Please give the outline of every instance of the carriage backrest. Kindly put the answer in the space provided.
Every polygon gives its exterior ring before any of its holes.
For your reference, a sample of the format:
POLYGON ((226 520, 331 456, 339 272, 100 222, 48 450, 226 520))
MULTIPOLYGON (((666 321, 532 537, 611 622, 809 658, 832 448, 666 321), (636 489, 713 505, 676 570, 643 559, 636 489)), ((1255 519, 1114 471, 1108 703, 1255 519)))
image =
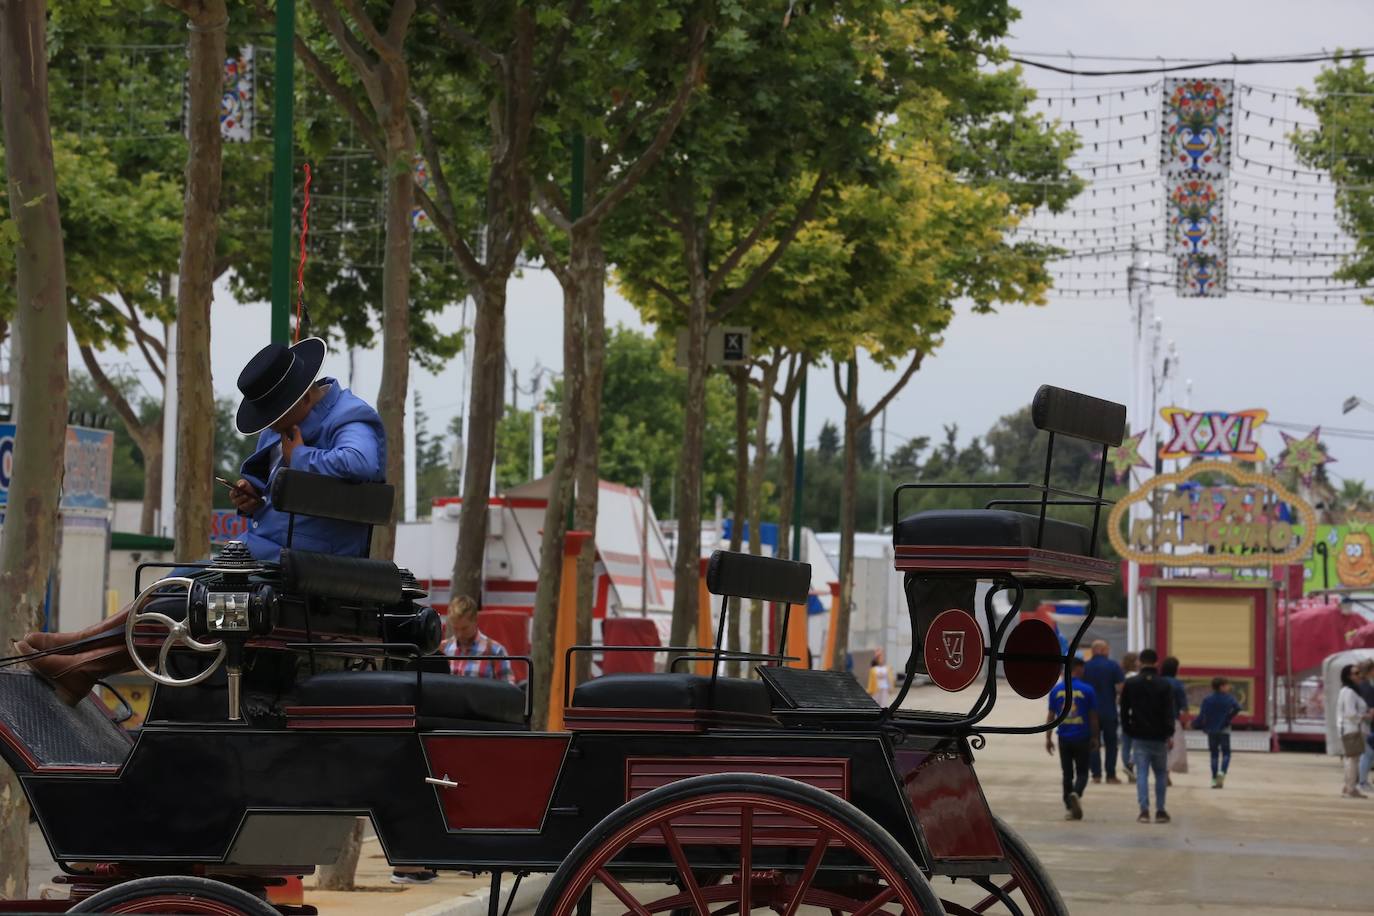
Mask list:
POLYGON ((1037 391, 1032 403, 1032 420, 1038 429, 1110 446, 1120 446, 1125 433, 1126 409, 1123 405, 1076 392, 1043 384, 1037 391))
POLYGON ((810 592, 811 580, 811 564, 790 560, 717 550, 711 555, 707 570, 707 588, 714 595, 763 600, 791 605, 806 603, 810 592))
POLYGON ((274 475, 271 488, 272 505, 279 511, 371 526, 388 524, 391 520, 394 498, 394 486, 381 482, 355 482, 312 472, 283 468, 274 475))

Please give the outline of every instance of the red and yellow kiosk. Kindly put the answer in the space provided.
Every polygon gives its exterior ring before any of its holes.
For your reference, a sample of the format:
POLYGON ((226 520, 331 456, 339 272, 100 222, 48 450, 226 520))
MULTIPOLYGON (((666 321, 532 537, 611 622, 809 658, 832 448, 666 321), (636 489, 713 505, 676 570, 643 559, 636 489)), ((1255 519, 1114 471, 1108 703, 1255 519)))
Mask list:
POLYGON ((1241 728, 1267 729, 1273 724, 1277 609, 1281 600, 1302 595, 1302 563, 1310 552, 1316 518, 1311 506, 1276 479, 1225 461, 1200 459, 1177 472, 1154 476, 1116 505, 1109 521, 1109 537, 1122 558, 1140 564, 1143 620, 1139 631, 1161 656, 1180 659, 1179 677, 1186 685, 1190 709, 1195 712, 1218 674, 1229 679, 1243 710, 1234 723, 1241 728))

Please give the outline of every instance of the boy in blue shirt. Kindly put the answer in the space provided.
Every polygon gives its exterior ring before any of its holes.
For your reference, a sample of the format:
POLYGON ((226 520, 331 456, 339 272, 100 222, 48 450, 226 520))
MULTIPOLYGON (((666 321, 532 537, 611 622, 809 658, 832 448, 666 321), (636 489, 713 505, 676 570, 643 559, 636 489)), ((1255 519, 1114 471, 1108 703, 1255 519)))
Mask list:
POLYGON ((1212 777, 1211 788, 1222 789, 1231 758, 1230 729, 1231 720, 1242 710, 1240 704, 1231 694, 1231 684, 1227 678, 1218 676, 1212 679, 1212 692, 1202 701, 1194 724, 1207 734, 1212 777), (1218 769, 1218 756, 1221 764, 1218 769))
MULTIPOLYGON (((1065 820, 1081 820, 1083 816, 1081 802, 1089 777, 1089 759, 1098 748, 1100 729, 1095 693, 1092 687, 1083 679, 1084 661, 1076 657, 1071 664, 1071 697, 1067 714, 1057 728, 1060 741, 1059 753, 1063 778, 1063 798, 1066 809, 1065 820)), ((1065 685, 1061 682, 1051 692, 1048 699, 1049 707, 1047 722, 1053 722, 1065 707, 1065 685)), ((1052 735, 1046 732, 1046 751, 1053 756, 1054 748, 1052 735)))

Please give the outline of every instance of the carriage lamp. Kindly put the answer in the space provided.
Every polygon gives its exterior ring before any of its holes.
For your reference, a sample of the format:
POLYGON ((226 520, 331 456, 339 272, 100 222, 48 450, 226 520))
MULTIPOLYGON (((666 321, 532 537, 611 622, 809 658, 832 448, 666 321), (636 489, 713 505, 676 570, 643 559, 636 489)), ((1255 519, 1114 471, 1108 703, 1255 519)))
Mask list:
POLYGON ((275 626, 278 609, 278 599, 274 588, 269 584, 249 582, 246 576, 226 574, 217 581, 213 579, 195 583, 189 596, 188 627, 193 637, 218 639, 224 642, 228 695, 229 721, 239 721, 243 654, 248 639, 268 635, 275 626))

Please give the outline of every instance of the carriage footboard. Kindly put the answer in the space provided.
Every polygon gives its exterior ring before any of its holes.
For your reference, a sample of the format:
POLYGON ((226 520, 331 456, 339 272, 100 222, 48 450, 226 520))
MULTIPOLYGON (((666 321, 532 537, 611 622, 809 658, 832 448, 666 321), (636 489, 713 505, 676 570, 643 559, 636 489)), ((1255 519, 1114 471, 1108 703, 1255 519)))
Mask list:
POLYGON ((94 697, 87 697, 74 708, 64 704, 48 684, 29 671, 8 668, 0 670, 0 752, 7 763, 19 773, 70 770, 117 770, 129 755, 133 743, 128 734, 118 727, 94 697))

